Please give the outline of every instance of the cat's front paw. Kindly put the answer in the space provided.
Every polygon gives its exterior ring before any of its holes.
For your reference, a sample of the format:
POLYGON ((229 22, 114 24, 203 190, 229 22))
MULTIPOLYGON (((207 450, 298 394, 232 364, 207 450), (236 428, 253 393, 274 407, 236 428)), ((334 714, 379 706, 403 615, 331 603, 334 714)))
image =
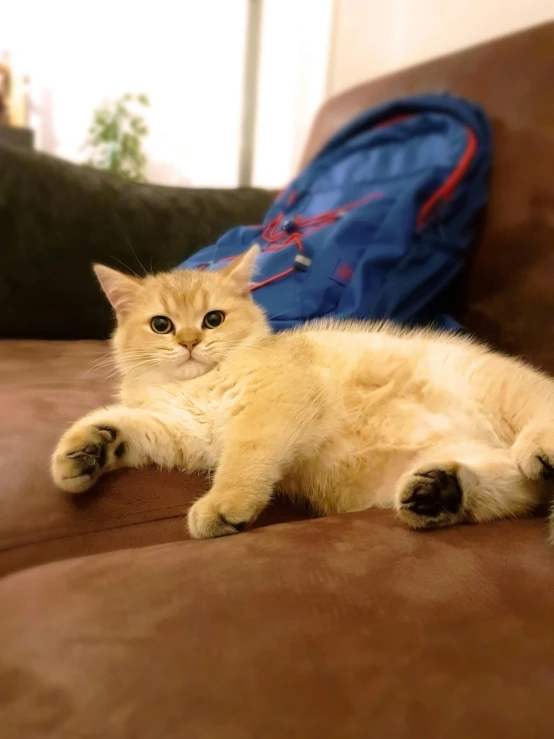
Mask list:
POLYGON ((242 532, 253 516, 214 495, 208 493, 193 504, 188 513, 187 523, 190 536, 195 539, 205 539, 230 535, 242 532))
POLYGON ((51 468, 53 480, 58 487, 69 493, 81 493, 93 486, 102 473, 120 459, 125 450, 124 442, 119 438, 118 430, 112 426, 95 425, 84 422, 79 422, 72 427, 61 439, 52 457, 51 468))

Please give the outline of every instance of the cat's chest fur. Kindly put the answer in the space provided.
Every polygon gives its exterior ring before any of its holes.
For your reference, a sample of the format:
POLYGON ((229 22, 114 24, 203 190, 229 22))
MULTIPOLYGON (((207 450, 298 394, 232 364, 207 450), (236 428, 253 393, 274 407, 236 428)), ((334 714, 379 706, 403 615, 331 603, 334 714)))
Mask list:
POLYGON ((206 376, 192 381, 167 383, 154 386, 140 386, 128 382, 123 384, 120 393, 121 402, 127 407, 144 408, 161 415, 165 419, 173 419, 178 427, 191 434, 202 443, 205 449, 205 457, 209 467, 213 467, 217 464, 229 422, 240 410, 244 391, 242 379, 215 372, 213 376, 206 376))

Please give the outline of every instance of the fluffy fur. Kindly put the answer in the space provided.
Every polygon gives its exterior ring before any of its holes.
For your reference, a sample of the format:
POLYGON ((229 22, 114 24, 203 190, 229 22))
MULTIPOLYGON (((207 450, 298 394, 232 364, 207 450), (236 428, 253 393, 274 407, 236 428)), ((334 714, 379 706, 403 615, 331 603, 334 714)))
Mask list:
POLYGON ((466 338, 427 331, 406 331, 386 325, 323 322, 271 336, 263 312, 253 303, 248 286, 257 253, 255 248, 219 273, 174 272, 138 280, 100 266, 95 270, 119 320, 113 348, 122 376, 119 404, 90 413, 63 436, 52 458, 52 473, 57 486, 72 494, 89 489, 101 475, 115 469, 153 464, 192 472, 214 470, 212 489, 189 509, 188 526, 192 537, 205 538, 235 533, 255 519, 276 490, 307 500, 319 515, 377 507, 394 509, 403 522, 416 529, 526 515, 551 496, 546 478, 554 471, 554 382, 517 359, 506 358, 466 338), (153 316, 168 316, 175 328, 165 336, 154 333, 150 325, 153 316), (216 328, 205 327, 204 316, 211 311, 223 311, 226 319, 216 328))

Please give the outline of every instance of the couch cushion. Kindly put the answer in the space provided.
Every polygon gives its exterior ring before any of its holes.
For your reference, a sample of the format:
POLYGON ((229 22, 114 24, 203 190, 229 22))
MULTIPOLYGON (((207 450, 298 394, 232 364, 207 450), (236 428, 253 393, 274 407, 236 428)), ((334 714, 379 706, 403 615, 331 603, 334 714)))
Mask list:
POLYGON ((305 739, 444 739, 522 739, 550 739, 554 734, 554 642, 552 626, 554 607, 554 563, 543 520, 506 522, 425 533, 413 533, 400 526, 389 512, 372 511, 312 521, 282 524, 220 540, 182 542, 55 563, 13 575, 0 582, 0 723, 3 739, 98 737, 105 739, 168 737, 175 739, 281 739, 288 735, 305 739))
MULTIPOLYGON (((108 344, 101 342, 68 342, 2 341, 0 345, 0 455, 0 574, 41 562, 121 548, 179 540, 186 536, 183 517, 190 503, 208 487, 203 477, 151 469, 122 471, 102 478, 94 492, 74 497, 64 495, 53 486, 49 471, 50 456, 60 436, 69 425, 88 411, 109 402, 113 389, 110 366, 106 366, 108 344)), ((257 525, 301 515, 282 503, 268 510, 257 525)))
MULTIPOLYGON (((54 488, 49 475, 49 458, 60 435, 78 417, 109 400, 112 384, 106 380, 109 370, 93 367, 107 355, 107 345, 99 342, 19 342, 5 341, 0 343, 0 470, 2 482, 0 501, 0 572, 65 555, 66 550, 84 554, 92 542, 87 537, 102 531, 169 517, 182 512, 185 503, 182 480, 162 474, 153 485, 152 472, 137 472, 134 476, 121 474, 118 479, 108 478, 99 485, 99 493, 76 499, 68 498, 54 488), (58 540, 55 549, 49 554, 52 540, 58 540)), ((200 482, 194 481, 194 491, 200 482)))

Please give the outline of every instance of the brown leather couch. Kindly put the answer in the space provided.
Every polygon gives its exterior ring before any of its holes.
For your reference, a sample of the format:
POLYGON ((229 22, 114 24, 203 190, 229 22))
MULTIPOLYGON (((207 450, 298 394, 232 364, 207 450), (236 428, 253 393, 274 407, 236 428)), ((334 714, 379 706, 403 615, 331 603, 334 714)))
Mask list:
MULTIPOLYGON (((153 471, 127 471, 106 479, 96 493, 70 501, 54 489, 48 475, 48 456, 66 424, 109 398, 110 390, 101 371, 90 368, 107 350, 100 342, 0 341, 0 550, 0 736, 4 739, 145 738, 221 739, 342 738, 552 739, 554 735, 554 551, 548 546, 544 518, 421 533, 405 530, 390 513, 373 511, 310 521, 302 512, 275 505, 250 533, 213 541, 186 541, 183 517, 189 503, 207 487, 203 479, 153 471)), ((474 332, 554 373, 554 27, 553 23, 353 89, 326 104, 315 122, 305 157, 309 159, 341 124, 363 108, 394 96, 422 91, 449 90, 482 102, 493 118, 496 140, 492 196, 466 282, 460 317, 474 332)))

